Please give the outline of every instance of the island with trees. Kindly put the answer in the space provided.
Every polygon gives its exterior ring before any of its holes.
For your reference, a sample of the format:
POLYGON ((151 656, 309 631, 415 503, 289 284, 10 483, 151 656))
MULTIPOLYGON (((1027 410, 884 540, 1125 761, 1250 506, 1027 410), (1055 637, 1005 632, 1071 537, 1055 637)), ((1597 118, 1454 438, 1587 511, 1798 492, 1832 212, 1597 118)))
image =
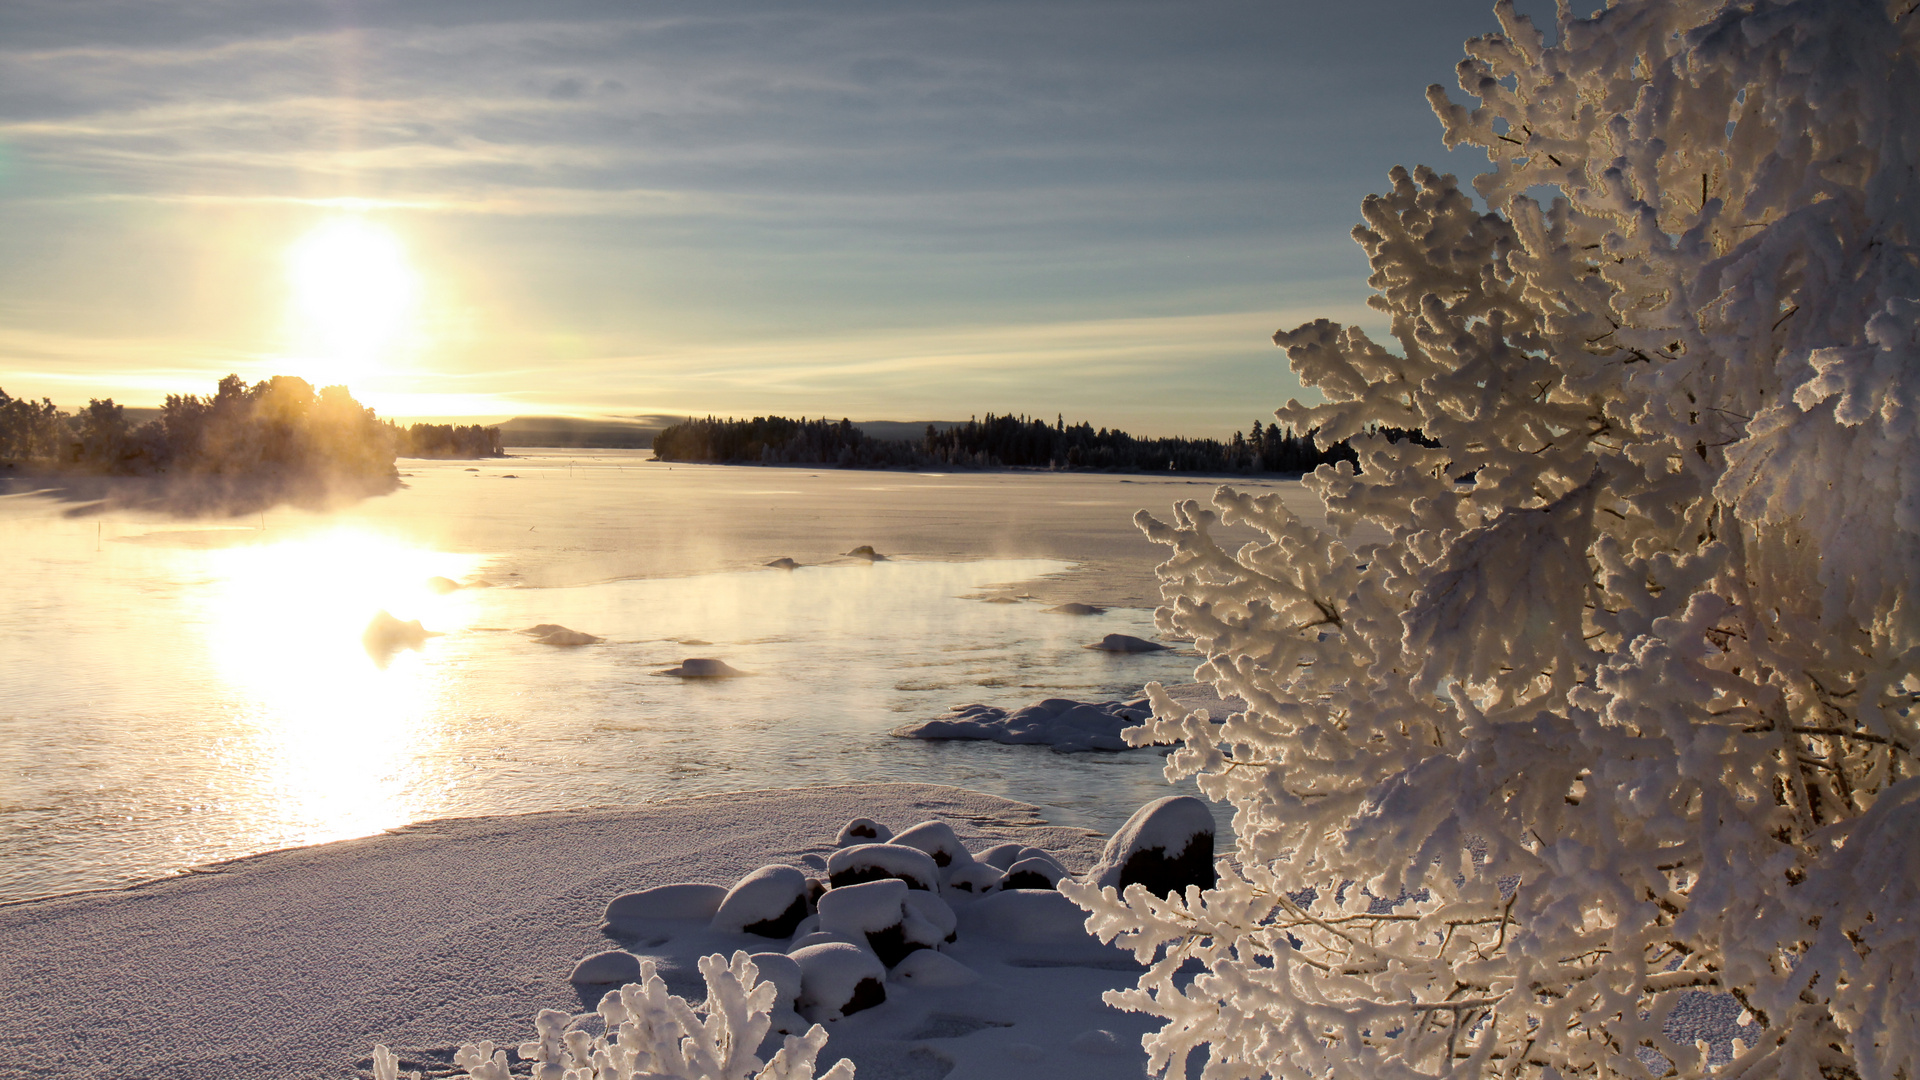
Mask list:
MULTIPOLYGON (((202 511, 228 509, 240 513, 282 501, 318 504, 392 491, 399 483, 395 457, 501 457, 499 428, 422 424, 400 429, 354 399, 344 385, 316 389, 298 376, 277 376, 249 385, 236 375, 227 375, 210 396, 169 394, 155 418, 137 424, 124 405, 98 398, 73 414, 61 411, 48 399, 13 398, 0 388, 0 474, 57 476, 70 482, 109 477, 163 478, 170 482, 143 491, 128 501, 202 511)), ((79 486, 104 498, 104 489, 94 484, 79 486)))

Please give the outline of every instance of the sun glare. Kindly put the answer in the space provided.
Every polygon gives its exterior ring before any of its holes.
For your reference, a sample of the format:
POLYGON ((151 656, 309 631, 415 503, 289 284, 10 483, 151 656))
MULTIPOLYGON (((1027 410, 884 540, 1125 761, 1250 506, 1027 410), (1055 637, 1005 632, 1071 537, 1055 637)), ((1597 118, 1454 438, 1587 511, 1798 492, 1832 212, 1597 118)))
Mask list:
POLYGON ((289 249, 287 263, 299 351, 323 367, 318 382, 345 382, 390 367, 413 327, 420 282, 398 237, 386 227, 357 216, 341 216, 316 226, 289 249))

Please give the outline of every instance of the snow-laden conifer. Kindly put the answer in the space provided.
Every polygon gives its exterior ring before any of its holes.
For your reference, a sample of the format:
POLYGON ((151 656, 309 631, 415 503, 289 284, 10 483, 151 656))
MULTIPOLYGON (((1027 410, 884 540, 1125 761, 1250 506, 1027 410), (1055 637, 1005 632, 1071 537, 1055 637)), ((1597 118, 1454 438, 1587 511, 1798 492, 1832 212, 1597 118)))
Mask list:
POLYGON ((1494 168, 1474 181, 1486 214, 1447 175, 1398 169, 1357 228, 1393 347, 1323 320, 1275 336, 1325 405, 1281 408, 1282 423, 1356 448, 1360 462, 1320 467, 1306 483, 1326 504, 1331 535, 1293 518, 1277 498, 1228 490, 1141 525, 1171 548, 1162 631, 1192 636, 1208 658, 1200 675, 1251 707, 1216 729, 1160 693, 1135 743, 1183 741, 1167 768, 1235 807, 1236 848, 1215 889, 1162 898, 1065 884, 1097 929, 1156 965, 1113 1003, 1166 1018, 1147 1044, 1155 1070, 1175 1070, 1197 1048, 1208 1078, 1498 1076, 1920 1077, 1920 721, 1920 135, 1920 15, 1913 0, 1620 0, 1588 20, 1561 13, 1553 42, 1501 0, 1501 32, 1469 41, 1458 79, 1475 106, 1429 91, 1449 144, 1484 147, 1494 168), (1699 990, 1734 996, 1759 1034, 1722 1064, 1666 1035, 1675 1003, 1699 990), (1265 540, 1228 552, 1212 535, 1219 522, 1254 525, 1265 540), (1189 983, 1174 973, 1192 956, 1208 969, 1189 983))

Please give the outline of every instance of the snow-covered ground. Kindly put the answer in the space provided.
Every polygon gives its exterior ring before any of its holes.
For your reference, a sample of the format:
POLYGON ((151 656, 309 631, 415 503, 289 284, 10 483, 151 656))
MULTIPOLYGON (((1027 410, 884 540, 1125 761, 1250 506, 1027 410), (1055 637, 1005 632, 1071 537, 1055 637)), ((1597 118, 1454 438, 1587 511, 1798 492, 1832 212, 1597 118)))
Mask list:
MULTIPOLYGON (((582 811, 427 822, 375 837, 265 854, 136 887, 0 906, 0 1071, 58 1080, 202 1080, 210 1076, 303 1080, 366 1074, 375 1041, 392 1046, 408 1061, 448 1062, 459 1042, 486 1038, 508 1046, 528 1037, 538 1009, 590 1010, 605 989, 568 982, 577 961, 611 946, 600 925, 612 897, 677 881, 732 883, 765 864, 823 865, 843 824, 864 816, 898 829, 925 820, 946 821, 973 851, 1006 841, 1043 848, 1077 871, 1094 863, 1103 841, 1087 831, 1044 825, 1033 807, 958 789, 926 785, 878 785, 708 796, 624 811, 582 811)), ((1135 981, 1130 959, 1040 920, 967 913, 963 902, 955 944, 945 953, 979 980, 888 981, 889 1004, 837 1021, 823 1063, 850 1054, 862 1079, 918 1077, 1121 1077, 1143 1074, 1142 1020, 1099 1004, 1098 992, 1135 981)), ((740 935, 715 934, 695 921, 676 931, 623 939, 659 959, 676 991, 699 993, 691 961, 704 950, 740 948, 740 935)))

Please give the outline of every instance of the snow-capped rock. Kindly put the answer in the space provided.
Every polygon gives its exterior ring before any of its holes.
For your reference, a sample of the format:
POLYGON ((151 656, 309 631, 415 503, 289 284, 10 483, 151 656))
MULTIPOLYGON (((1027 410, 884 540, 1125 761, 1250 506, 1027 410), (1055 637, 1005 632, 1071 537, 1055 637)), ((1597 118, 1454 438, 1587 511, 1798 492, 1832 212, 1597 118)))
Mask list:
POLYGON ((1129 884, 1139 883, 1156 896, 1183 891, 1189 884, 1211 889, 1217 880, 1213 857, 1215 830, 1214 820, 1206 803, 1192 796, 1169 796, 1140 807, 1109 841, 1099 862, 1089 872, 1085 880, 1096 887, 1111 886, 1123 892, 1129 884))
POLYGON ((712 918, 711 928, 722 932, 751 934, 784 940, 793 935, 797 927, 810 913, 810 881, 802 871, 790 865, 767 865, 759 868, 740 880, 726 895, 712 918))
POLYGON ((913 888, 931 891, 937 889, 939 881, 938 869, 932 857, 918 848, 887 843, 869 843, 840 849, 829 856, 827 868, 829 884, 835 889, 883 878, 899 878, 913 888))
POLYGON ((729 891, 722 886, 706 883, 676 883, 619 895, 609 902, 604 915, 604 929, 618 937, 638 932, 640 923, 650 920, 707 920, 712 918, 729 891))
POLYGON ((873 954, 842 942, 830 942, 804 947, 791 955, 802 972, 802 988, 798 1011, 807 1020, 818 1023, 832 1021, 884 1003, 886 969, 873 954))

